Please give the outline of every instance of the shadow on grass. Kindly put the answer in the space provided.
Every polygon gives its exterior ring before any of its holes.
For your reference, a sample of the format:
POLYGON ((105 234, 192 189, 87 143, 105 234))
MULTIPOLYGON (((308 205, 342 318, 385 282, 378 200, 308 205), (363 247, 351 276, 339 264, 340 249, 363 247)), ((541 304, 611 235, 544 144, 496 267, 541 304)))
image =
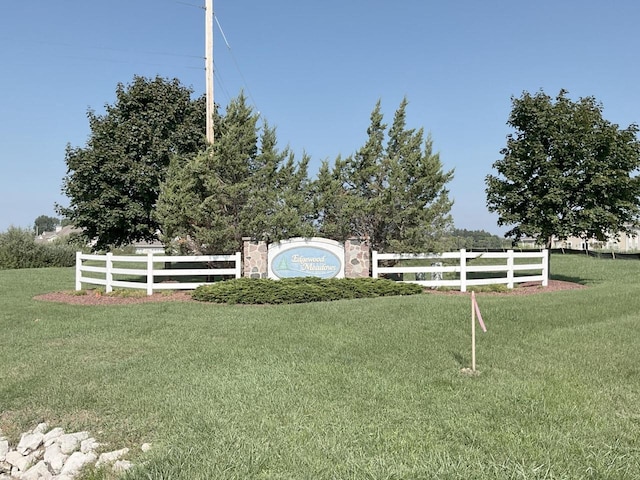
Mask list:
POLYGON ((593 281, 593 279, 589 279, 585 278, 570 276, 566 275, 552 274, 549 279, 561 281, 576 283, 582 285, 586 285, 593 281))
POLYGON ((462 354, 458 352, 451 351, 449 352, 453 358, 458 364, 461 368, 462 367, 466 366, 466 361, 462 354))

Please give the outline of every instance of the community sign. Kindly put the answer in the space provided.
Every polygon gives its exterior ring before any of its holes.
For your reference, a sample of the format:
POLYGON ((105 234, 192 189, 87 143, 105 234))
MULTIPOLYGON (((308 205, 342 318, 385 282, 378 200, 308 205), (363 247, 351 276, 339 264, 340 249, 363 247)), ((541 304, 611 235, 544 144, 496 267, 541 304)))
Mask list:
POLYGON ((297 277, 344 278, 344 246, 338 242, 327 239, 313 237, 315 238, 295 238, 278 242, 270 245, 268 252, 268 277, 274 279, 279 279, 297 277))

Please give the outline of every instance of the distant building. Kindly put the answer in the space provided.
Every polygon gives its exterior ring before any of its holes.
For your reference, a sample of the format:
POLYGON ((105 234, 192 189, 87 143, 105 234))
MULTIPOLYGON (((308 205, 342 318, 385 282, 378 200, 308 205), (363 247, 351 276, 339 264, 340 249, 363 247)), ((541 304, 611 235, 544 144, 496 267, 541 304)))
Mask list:
MULTIPOLYGON (((604 242, 593 239, 587 241, 583 238, 577 237, 569 237, 563 240, 554 237, 552 241, 552 249, 563 249, 584 250, 588 247, 589 250, 609 250, 623 253, 640 251, 640 228, 635 228, 632 234, 620 233, 618 239, 610 238, 604 242)), ((518 247, 523 248, 540 248, 542 245, 538 243, 536 238, 532 237, 523 237, 518 243, 518 247)))
POLYGON ((58 226, 55 231, 49 232, 44 232, 35 237, 35 241, 38 243, 47 243, 52 242, 56 240, 68 237, 74 233, 82 233, 82 229, 69 225, 64 227, 58 226))
POLYGON ((135 254, 145 254, 149 253, 158 254, 165 254, 165 245, 158 241, 153 242, 135 242, 130 245, 134 248, 135 254))

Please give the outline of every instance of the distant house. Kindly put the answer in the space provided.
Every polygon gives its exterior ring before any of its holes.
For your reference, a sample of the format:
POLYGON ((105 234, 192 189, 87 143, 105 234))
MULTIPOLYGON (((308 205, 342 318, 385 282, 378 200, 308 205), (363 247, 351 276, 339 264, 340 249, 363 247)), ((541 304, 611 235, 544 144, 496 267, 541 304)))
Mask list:
MULTIPOLYGON (((49 243, 59 239, 66 238, 75 233, 82 233, 83 229, 72 226, 68 226, 62 227, 58 226, 55 231, 49 232, 44 232, 36 237, 35 241, 38 243, 49 243)), ((165 248, 163 244, 158 241, 150 242, 144 242, 135 242, 129 245, 134 249, 134 254, 146 254, 150 252, 156 254, 161 254, 165 253, 165 248)), ((89 246, 95 244, 95 242, 89 242, 89 246)))
POLYGON ((135 254, 145 254, 149 253, 158 254, 165 254, 165 245, 158 241, 153 242, 135 242, 130 245, 135 249, 135 254))
MULTIPOLYGON (((563 249, 584 250, 588 247, 589 250, 597 249, 602 250, 608 250, 625 253, 635 251, 640 251, 640 228, 634 230, 631 234, 620 233, 617 240, 611 237, 607 241, 603 242, 593 239, 586 240, 579 237, 569 237, 563 240, 554 237, 552 241, 552 249, 563 249)), ((523 237, 518 243, 519 248, 540 248, 541 246, 534 237, 523 237)))
POLYGON ((620 233, 618 239, 610 238, 606 241, 602 242, 594 239, 590 239, 585 243, 585 239, 576 237, 569 237, 565 240, 554 240, 553 244, 553 248, 562 248, 582 250, 586 249, 588 244, 588 249, 591 250, 593 249, 608 250, 625 253, 625 252, 640 251, 640 229, 635 229, 633 234, 620 233))
POLYGON ((49 232, 44 232, 37 236, 36 235, 35 241, 38 243, 49 243, 59 239, 65 238, 69 236, 74 233, 82 233, 82 229, 70 225, 64 227, 58 226, 55 231, 49 232))

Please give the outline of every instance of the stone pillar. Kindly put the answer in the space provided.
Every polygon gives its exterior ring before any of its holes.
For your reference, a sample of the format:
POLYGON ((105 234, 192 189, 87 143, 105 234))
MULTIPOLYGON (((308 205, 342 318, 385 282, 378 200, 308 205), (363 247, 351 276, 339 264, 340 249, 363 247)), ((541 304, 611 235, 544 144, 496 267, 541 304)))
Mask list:
POLYGON ((268 272, 268 251, 266 242, 262 241, 255 241, 248 237, 243 237, 243 277, 256 278, 267 278, 268 272))
POLYGON ((369 244, 367 239, 362 239, 350 238, 345 243, 345 277, 350 278, 370 277, 370 270, 371 256, 369 244))

